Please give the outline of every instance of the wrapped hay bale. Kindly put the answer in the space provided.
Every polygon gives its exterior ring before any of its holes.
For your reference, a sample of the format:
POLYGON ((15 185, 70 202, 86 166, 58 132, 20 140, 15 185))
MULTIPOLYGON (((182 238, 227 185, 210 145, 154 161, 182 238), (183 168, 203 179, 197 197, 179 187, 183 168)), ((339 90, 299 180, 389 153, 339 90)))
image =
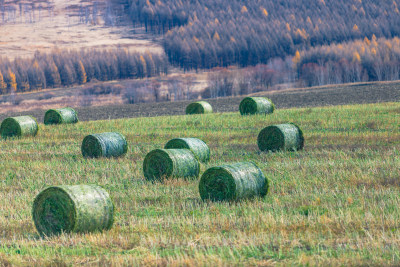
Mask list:
POLYGON ((210 157, 210 150, 206 143, 203 141, 199 139, 195 138, 176 138, 169 141, 168 141, 164 148, 167 149, 187 149, 191 150, 196 157, 197 157, 200 162, 206 163, 209 161, 210 157))
POLYGON ((189 104, 186 108, 186 114, 190 115, 191 114, 204 114, 211 113, 213 112, 212 107, 208 102, 204 101, 199 101, 189 104))
POLYGON ((52 109, 48 110, 45 114, 44 120, 44 124, 47 125, 55 124, 72 123, 76 123, 78 122, 78 118, 77 113, 74 109, 67 107, 68 108, 52 109))
POLYGON ((303 133, 299 127, 294 124, 290 123, 288 124, 282 124, 269 126, 265 128, 259 133, 258 138, 258 146, 261 151, 273 151, 284 150, 297 151, 303 149, 304 145, 304 138, 303 133))
POLYGON ((39 128, 35 118, 31 116, 21 116, 17 117, 12 117, 5 119, 2 123, 0 127, 0 133, 3 139, 4 138, 13 137, 32 136, 36 136, 39 128))
POLYGON ((200 196, 203 200, 222 201, 229 201, 257 197, 257 196, 264 197, 268 191, 268 181, 262 172, 254 163, 246 162, 240 162, 242 163, 237 163, 210 168, 205 171, 200 180, 199 187, 200 196))
POLYGON ((241 102, 239 106, 239 108, 241 115, 265 114, 269 114, 274 112, 275 108, 275 106, 271 100, 265 97, 245 97, 241 102))
POLYGON ((82 143, 81 150, 84 157, 98 158, 99 157, 118 157, 126 154, 127 150, 127 142, 125 138, 122 134, 115 132, 108 132, 104 133, 96 134, 89 135, 85 137, 82 143))
POLYGON ((174 178, 183 178, 198 177, 200 170, 200 164, 193 153, 187 149, 155 149, 147 154, 144 160, 143 164, 143 168, 144 176, 149 180, 157 180, 162 181, 163 179, 174 178))
POLYGON ((79 232, 89 232, 106 230, 110 229, 113 223, 113 219, 114 207, 108 193, 102 188, 96 185, 75 185, 71 186, 60 186, 50 187, 38 194, 34 201, 32 213, 34 222, 39 234, 48 236, 62 233, 79 232))

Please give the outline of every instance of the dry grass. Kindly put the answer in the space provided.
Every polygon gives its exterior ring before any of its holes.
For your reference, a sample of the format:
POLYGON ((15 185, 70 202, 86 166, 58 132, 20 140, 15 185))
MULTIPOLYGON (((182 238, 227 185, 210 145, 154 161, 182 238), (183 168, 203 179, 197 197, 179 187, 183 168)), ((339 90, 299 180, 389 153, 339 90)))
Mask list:
POLYGON ((398 103, 281 110, 272 115, 243 117, 235 113, 99 121, 52 127, 42 127, 38 137, 0 142, 0 170, 2 174, 0 206, 0 264, 65 266, 74 265, 176 265, 180 266, 241 265, 261 266, 280 265, 400 265, 400 211, 399 177, 400 169, 400 146, 399 119, 393 111, 400 108, 398 103), (172 180, 164 184, 153 184, 145 181, 142 171, 143 159, 150 150, 163 146, 167 140, 181 136, 194 136, 206 141, 211 149, 211 161, 202 168, 202 172, 208 167, 228 162, 253 161, 257 163, 271 182, 271 190, 267 198, 235 203, 209 203, 200 201, 197 181, 172 180), (37 234, 31 218, 31 207, 34 196, 48 185, 95 183, 107 188, 116 206, 115 226, 109 232, 79 235, 74 234, 42 239, 37 234), (286 121, 296 122, 303 130, 306 138, 305 150, 300 152, 262 153, 255 148, 257 133, 267 125, 286 121), (127 137, 129 148, 125 158, 92 160, 81 158, 80 143, 89 132, 119 131, 127 137))
MULTIPOLYGON (((17 4, 17 19, 15 23, 8 23, 1 26, 1 31, 0 54, 5 55, 10 58, 21 57, 32 57, 35 51, 49 52, 55 49, 74 49, 79 50, 83 48, 105 48, 107 49, 120 47, 128 49, 132 51, 142 51, 163 52, 162 47, 141 35, 132 36, 132 25, 109 27, 105 27, 100 18, 97 25, 89 24, 80 24, 77 15, 76 7, 82 4, 83 6, 90 5, 91 1, 72 0, 68 1, 56 0, 53 1, 44 1, 40 4, 45 8, 49 4, 54 5, 54 11, 53 15, 45 10, 41 10, 41 18, 39 21, 39 10, 35 11, 35 22, 29 23, 26 15, 19 16, 19 10, 17 4)), ((99 5, 106 2, 105 0, 99 0, 99 5)), ((26 3, 37 2, 29 0, 30 1, 19 1, 26 3)), ((6 5, 15 1, 6 1, 6 5)))

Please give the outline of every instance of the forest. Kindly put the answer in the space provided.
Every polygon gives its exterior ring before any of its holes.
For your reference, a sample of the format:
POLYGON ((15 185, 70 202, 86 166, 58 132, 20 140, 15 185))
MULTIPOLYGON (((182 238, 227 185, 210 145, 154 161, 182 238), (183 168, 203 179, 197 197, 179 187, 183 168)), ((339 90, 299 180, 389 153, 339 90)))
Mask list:
POLYGON ((135 25, 144 25, 146 31, 163 35, 163 45, 171 63, 186 69, 222 67, 233 65, 245 66, 268 62, 271 58, 282 57, 295 54, 296 50, 302 50, 320 45, 327 45, 333 43, 339 43, 373 36, 391 38, 400 34, 400 13, 398 7, 400 1, 360 0, 345 1, 329 0, 310 1, 300 0, 281 0, 277 1, 263 0, 200 0, 186 1, 164 0, 127 0, 125 3, 130 17, 135 25))
MULTIPOLYGON (((203 98, 245 94, 269 89, 273 85, 282 84, 286 86, 297 87, 356 82, 394 80, 400 79, 400 41, 397 37, 400 33, 400 0, 389 1, 367 0, 338 1, 330 0, 307 1, 285 0, 274 1, 260 0, 194 0, 188 1, 156 0, 110 0, 109 4, 102 7, 96 4, 78 9, 79 23, 86 23, 99 14, 121 20, 120 13, 124 13, 132 22, 134 27, 143 27, 148 34, 158 36, 166 54, 134 53, 122 49, 110 50, 55 51, 49 54, 37 53, 33 59, 16 59, 12 61, 0 57, 0 93, 21 92, 81 84, 93 81, 105 81, 118 79, 154 77, 168 72, 169 64, 187 70, 212 70, 207 76, 208 86, 202 93, 203 98)), ((20 6, 20 12, 28 10, 29 16, 34 16, 36 9, 20 6)), ((188 94, 174 92, 175 99, 188 99, 188 94)), ((2 15, 9 13, 0 10, 2 15)), ((144 90, 142 85, 138 90, 144 90)))
POLYGON ((168 72, 168 59, 163 55, 148 53, 134 53, 121 49, 108 51, 107 50, 71 51, 55 51, 50 54, 46 54, 36 53, 33 59, 16 59, 11 61, 6 58, 0 58, 0 92, 3 94, 15 92, 25 92, 47 88, 52 88, 82 84, 95 81, 106 81, 120 79, 153 77, 168 72))
POLYGON ((366 37, 362 40, 326 46, 320 46, 296 53, 293 59, 299 80, 303 81, 305 86, 311 86, 329 84, 351 83, 355 82, 378 81, 396 80, 400 79, 400 39, 396 37, 392 39, 376 38, 374 35, 371 40, 366 37))

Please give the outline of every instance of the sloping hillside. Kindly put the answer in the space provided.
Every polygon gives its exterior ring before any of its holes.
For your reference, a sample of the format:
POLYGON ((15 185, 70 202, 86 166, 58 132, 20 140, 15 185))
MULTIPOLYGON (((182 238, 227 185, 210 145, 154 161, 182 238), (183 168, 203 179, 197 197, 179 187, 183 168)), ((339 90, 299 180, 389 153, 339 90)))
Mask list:
POLYGON ((119 10, 121 7, 109 4, 107 0, 89 1, 77 0, 65 1, 61 0, 27 1, 13 1, 7 0, 0 4, 0 29, 1 33, 0 44, 0 55, 10 58, 34 56, 35 51, 48 52, 55 49, 107 48, 120 47, 135 51, 144 51, 149 50, 162 52, 162 48, 158 44, 153 42, 149 39, 150 35, 137 34, 131 35, 134 30, 130 22, 123 17, 123 12, 119 10))

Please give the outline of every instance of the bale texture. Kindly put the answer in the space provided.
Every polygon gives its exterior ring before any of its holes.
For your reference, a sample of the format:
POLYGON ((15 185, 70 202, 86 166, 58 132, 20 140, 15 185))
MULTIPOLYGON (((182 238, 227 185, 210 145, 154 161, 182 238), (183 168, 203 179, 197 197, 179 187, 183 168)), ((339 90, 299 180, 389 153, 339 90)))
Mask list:
POLYGON ((146 179, 154 181, 155 180, 161 181, 165 179, 172 178, 190 178, 195 177, 196 179, 199 175, 200 169, 200 164, 193 153, 187 149, 155 149, 147 154, 144 160, 143 165, 143 169, 144 175, 146 179))
POLYGON ((190 115, 191 114, 204 114, 211 113, 213 112, 212 107, 208 102, 204 101, 197 101, 199 102, 195 102, 188 105, 186 109, 186 114, 190 115))
POLYGON ((200 162, 206 163, 209 161, 210 157, 210 150, 206 143, 203 141, 199 139, 195 138, 176 138, 167 142, 167 143, 164 148, 167 149, 190 149, 200 162))
POLYGON ((304 138, 303 133, 299 127, 293 124, 289 123, 290 124, 282 124, 269 126, 265 128, 259 133, 258 138, 258 146, 261 151, 275 151, 282 150, 297 151, 303 149, 304 145, 304 138))
POLYGON ((268 191, 268 181, 260 169, 254 163, 248 162, 242 162, 210 168, 205 171, 200 180, 199 187, 200 196, 203 200, 222 201, 230 201, 251 198, 259 196, 260 197, 264 197, 268 191))
POLYGON ((72 123, 76 123, 78 122, 78 118, 77 113, 74 109, 67 107, 68 108, 52 109, 48 110, 45 114, 44 120, 44 124, 47 125, 55 124, 72 123))
POLYGON ((34 201, 32 213, 34 222, 39 234, 49 236, 62 233, 79 232, 89 232, 106 230, 110 229, 113 223, 113 219, 114 207, 108 193, 102 188, 96 185, 75 185, 71 186, 58 186, 50 187, 38 194, 34 201))
POLYGON ((122 134, 115 132, 108 132, 104 133, 96 134, 89 135, 85 137, 82 143, 81 150, 84 157, 98 158, 99 157, 116 157, 123 156, 127 151, 127 142, 125 138, 122 134))
POLYGON ((241 115, 245 115, 264 114, 269 114, 274 112, 275 108, 274 104, 273 103, 270 99, 263 97, 245 97, 241 102, 239 106, 239 108, 241 115))
POLYGON ((4 138, 14 137, 31 136, 36 136, 39 128, 35 118, 30 116, 21 116, 17 117, 11 117, 4 120, 1 125, 0 129, 0 133, 3 139, 4 138))

